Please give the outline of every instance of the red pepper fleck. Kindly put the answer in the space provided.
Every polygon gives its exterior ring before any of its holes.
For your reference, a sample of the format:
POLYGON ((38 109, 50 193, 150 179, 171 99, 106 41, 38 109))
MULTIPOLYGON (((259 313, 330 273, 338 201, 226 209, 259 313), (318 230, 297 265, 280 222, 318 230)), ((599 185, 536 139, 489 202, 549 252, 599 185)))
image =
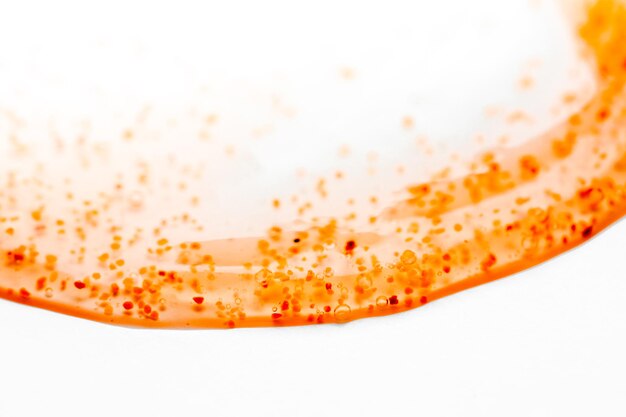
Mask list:
POLYGON ((590 195, 594 190, 594 188, 590 188, 583 190, 579 191, 579 196, 584 199, 589 197, 590 195))
POLYGON ((193 297, 193 301, 197 304, 202 304, 204 301, 204 297, 193 297))
POLYGON ((36 282, 36 289, 39 290, 43 290, 43 289, 45 285, 46 279, 45 277, 40 277, 36 282))
POLYGON ((428 302, 428 298, 425 296, 421 296, 420 299, 420 303, 422 304, 426 304, 428 302))
POLYGON ((285 300, 285 302, 284 300, 281 306, 281 310, 283 310, 284 311, 289 309, 289 302, 285 300))
POLYGON ((593 226, 589 226, 582 230, 582 236, 585 238, 589 237, 592 233, 593 229, 593 226))
POLYGON ((326 290, 329 291, 332 289, 332 284, 330 283, 326 283, 325 286, 326 290))
POLYGON ((347 242, 346 241, 345 250, 347 253, 351 253, 355 248, 356 247, 356 243, 352 240, 351 240, 347 242))
POLYGON ((123 308, 127 310, 131 310, 134 306, 133 302, 127 301, 123 303, 123 308))
POLYGON ((272 319, 276 320, 281 318, 282 316, 282 314, 278 313, 274 313, 271 315, 272 319))
POLYGON ((21 296, 25 298, 29 297, 30 296, 30 292, 25 289, 26 288, 21 288, 19 291, 21 296))
POLYGON ((397 305, 398 303, 398 299, 396 295, 392 295, 394 296, 389 297, 389 304, 392 305, 397 305))
POLYGON ((489 270, 497 261, 496 257, 493 253, 489 253, 485 259, 481 262, 481 268, 485 271, 489 270))
POLYGON ((608 110, 609 109, 603 109, 599 111, 597 115, 597 119, 600 121, 604 121, 605 120, 609 117, 610 113, 608 110))
POLYGON ((331 311, 331 307, 327 305, 327 306, 324 307, 324 311, 328 313, 329 312, 331 311))
POLYGON ((75 280, 74 285, 77 289, 82 289, 86 287, 86 284, 81 281, 76 281, 75 280))
POLYGON ((235 326, 235 324, 233 320, 230 320, 226 323, 229 328, 234 328, 235 326))

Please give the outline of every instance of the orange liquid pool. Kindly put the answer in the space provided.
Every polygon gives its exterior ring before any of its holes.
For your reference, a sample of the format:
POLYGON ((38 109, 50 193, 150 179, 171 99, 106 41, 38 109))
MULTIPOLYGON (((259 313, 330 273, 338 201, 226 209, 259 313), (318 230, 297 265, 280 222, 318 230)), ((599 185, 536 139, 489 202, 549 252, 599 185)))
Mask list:
POLYGON ((82 139, 70 145, 53 141, 39 147, 11 141, 10 165, 0 169, 0 298, 105 323, 156 328, 227 328, 338 323, 410 310, 459 291, 501 278, 538 264, 588 240, 626 212, 626 8, 620 0, 594 0, 575 12, 577 36, 596 78, 597 90, 579 110, 541 135, 518 146, 480 152, 466 175, 454 176, 445 165, 432 181, 411 185, 395 203, 381 207, 374 192, 367 193, 371 204, 354 205, 354 211, 340 218, 317 213, 318 206, 332 209, 342 197, 328 191, 335 182, 352 181, 339 173, 315 182, 315 197, 304 200, 294 196, 271 195, 271 216, 259 215, 254 223, 264 234, 246 235, 246 231, 222 224, 224 232, 208 234, 207 224, 219 224, 220 211, 236 210, 204 196, 214 184, 206 179, 207 170, 228 176, 228 165, 218 159, 202 165, 205 143, 185 144, 183 161, 156 145, 137 139, 131 130, 109 148, 82 139), (280 218, 295 213, 297 221, 280 222, 280 218))

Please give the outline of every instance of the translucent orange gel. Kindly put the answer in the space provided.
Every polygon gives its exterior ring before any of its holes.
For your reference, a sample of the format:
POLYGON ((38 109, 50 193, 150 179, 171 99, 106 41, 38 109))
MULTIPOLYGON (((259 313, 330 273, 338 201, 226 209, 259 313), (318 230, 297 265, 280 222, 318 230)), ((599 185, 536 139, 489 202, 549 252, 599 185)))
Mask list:
MULTIPOLYGON (((17 142, 12 144, 11 166, 0 168, 0 297, 13 301, 97 321, 133 326, 175 328, 223 328, 336 323, 410 310, 450 294, 521 271, 582 243, 625 214, 626 201, 626 9, 619 0, 597 0, 585 6, 578 34, 597 76, 597 91, 586 104, 562 123, 518 147, 481 153, 467 176, 449 179, 445 171, 435 180, 408 188, 405 199, 383 209, 359 208, 359 218, 369 220, 356 226, 350 218, 307 217, 307 205, 298 212, 299 221, 279 227, 267 219, 266 236, 207 240, 207 202, 199 201, 205 186, 201 172, 174 162, 166 155, 133 140, 131 133, 109 150, 82 141, 74 146, 33 149, 17 142)), ((327 197, 324 180, 317 187, 320 201, 327 197)), ((285 203, 277 196, 274 207, 279 214, 285 203)), ((188 152, 202 153, 201 143, 188 152)))

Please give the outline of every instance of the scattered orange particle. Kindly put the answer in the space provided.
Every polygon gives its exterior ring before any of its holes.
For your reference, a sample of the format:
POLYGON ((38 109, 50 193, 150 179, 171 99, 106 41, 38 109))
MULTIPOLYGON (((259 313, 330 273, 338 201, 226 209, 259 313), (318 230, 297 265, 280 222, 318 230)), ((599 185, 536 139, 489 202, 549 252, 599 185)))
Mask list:
MULTIPOLYGON (((230 166, 197 164, 192 153, 208 155, 206 146, 219 134, 216 114, 199 113, 200 135, 185 158, 147 153, 126 166, 115 159, 139 145, 140 130, 118 125, 123 140, 114 142, 119 152, 82 137, 74 150, 48 158, 36 148, 15 155, 17 175, 0 165, 0 174, 8 178, 0 192, 0 297, 106 323, 150 327, 244 327, 335 323, 412 309, 453 293, 524 269, 584 242, 626 213, 626 26, 626 9, 620 0, 591 0, 584 10, 587 16, 576 32, 597 77, 597 91, 584 102, 573 93, 564 94, 562 103, 570 113, 546 132, 515 147, 495 146, 476 155, 472 160, 459 157, 428 178, 413 178, 408 164, 390 164, 394 180, 372 189, 368 180, 383 169, 376 154, 362 155, 368 174, 360 178, 338 164, 319 174, 296 172, 303 191, 293 195, 270 195, 271 206, 254 207, 256 224, 228 237, 232 224, 219 210, 240 210, 226 205, 208 182, 207 170, 228 176, 230 166)), ((229 143, 215 140, 233 161, 245 163, 247 156, 229 143)), ((343 145, 328 161, 351 158, 362 154, 343 145)), ((509 123, 530 121, 528 114, 518 110, 505 114, 509 123)), ((415 129, 413 117, 397 115, 403 129, 415 129)), ((343 67, 339 73, 346 81, 355 79, 355 70, 343 67)), ((518 82, 523 90, 536 83, 529 74, 518 82)), ((421 148, 429 148, 426 138, 416 138, 421 148)), ((507 144, 504 135, 497 143, 507 144)), ((357 85, 342 85, 349 90, 357 85)))

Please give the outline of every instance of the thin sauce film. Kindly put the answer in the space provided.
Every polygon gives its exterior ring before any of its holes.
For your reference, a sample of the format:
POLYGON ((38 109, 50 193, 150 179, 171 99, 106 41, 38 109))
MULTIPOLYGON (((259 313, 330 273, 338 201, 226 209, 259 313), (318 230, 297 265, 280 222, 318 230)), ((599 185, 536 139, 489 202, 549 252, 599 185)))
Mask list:
MULTIPOLYGON (((180 164, 156 150, 140 159, 134 159, 146 146, 135 141, 130 130, 113 149, 103 149, 84 140, 69 148, 33 149, 16 141, 12 142, 12 166, 1 168, 0 211, 0 298, 101 322, 144 327, 179 328, 225 328, 336 323, 406 311, 454 293, 523 270, 584 242, 623 215, 626 207, 626 7, 620 0, 595 0, 584 5, 576 33, 596 76, 597 90, 581 108, 543 134, 514 148, 481 152, 469 174, 453 178, 445 170, 431 181, 410 186, 397 203, 356 214, 368 220, 355 227, 351 217, 309 216, 316 203, 307 201, 298 206, 298 222, 284 226, 268 221, 265 235, 206 240, 206 203, 201 198, 205 186, 200 168, 180 164)), ((342 180, 339 172, 334 178, 320 180, 315 187, 320 200, 329 199, 329 183, 342 180)), ((273 211, 280 214, 288 202, 279 196, 272 200, 273 211)), ((202 152, 201 144, 190 152, 202 152)))

